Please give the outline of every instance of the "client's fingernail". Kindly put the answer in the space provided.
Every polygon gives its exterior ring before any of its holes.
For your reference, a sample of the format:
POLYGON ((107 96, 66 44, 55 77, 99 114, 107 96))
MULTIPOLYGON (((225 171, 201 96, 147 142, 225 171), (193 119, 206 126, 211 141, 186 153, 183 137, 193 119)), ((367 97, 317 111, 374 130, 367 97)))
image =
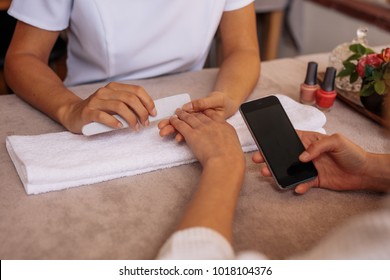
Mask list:
POLYGON ((308 160, 310 158, 310 154, 306 151, 305 151, 298 157, 302 160, 308 160))
POLYGON ((138 122, 135 127, 135 130, 138 131, 140 130, 140 126, 138 122))
POLYGON ((117 127, 119 128, 123 128, 123 124, 120 122, 118 122, 117 127))
POLYGON ((156 116, 157 114, 156 108, 153 108, 152 113, 153 116, 156 116))
POLYGON ((193 108, 192 102, 191 102, 184 104, 182 107, 183 110, 188 111, 192 110, 193 108))
POLYGON ((145 126, 149 126, 150 124, 149 120, 146 120, 145 122, 145 126))

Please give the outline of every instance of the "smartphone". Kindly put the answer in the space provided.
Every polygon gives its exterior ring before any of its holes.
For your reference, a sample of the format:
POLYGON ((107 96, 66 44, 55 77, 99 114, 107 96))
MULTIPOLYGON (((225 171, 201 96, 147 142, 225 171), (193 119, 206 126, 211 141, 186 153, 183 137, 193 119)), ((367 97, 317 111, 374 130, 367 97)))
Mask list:
POLYGON ((262 154, 278 186, 282 189, 286 189, 291 188, 301 183, 314 179, 317 175, 317 170, 312 162, 304 163, 299 161, 299 155, 304 151, 304 147, 292 124, 287 115, 279 100, 276 96, 268 96, 259 99, 244 103, 240 107, 240 112, 254 139, 258 148, 262 154))

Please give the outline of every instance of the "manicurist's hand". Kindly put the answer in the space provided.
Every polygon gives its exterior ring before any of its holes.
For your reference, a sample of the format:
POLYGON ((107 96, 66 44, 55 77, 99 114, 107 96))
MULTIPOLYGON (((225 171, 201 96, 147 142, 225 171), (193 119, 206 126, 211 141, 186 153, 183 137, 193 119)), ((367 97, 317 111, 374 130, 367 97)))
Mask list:
MULTIPOLYGON (((187 103, 182 106, 182 110, 190 113, 197 112, 202 112, 206 110, 214 110, 217 115, 224 119, 228 118, 236 112, 238 108, 239 104, 237 104, 224 93, 215 91, 208 96, 204 98, 193 100, 187 103)), ((164 137, 172 134, 176 134, 176 141, 182 141, 183 137, 170 123, 168 119, 159 122, 158 127, 160 130, 160 136, 164 137)))
POLYGON ((131 85, 112 82, 99 89, 85 100, 79 99, 64 105, 62 121, 63 125, 69 130, 76 133, 80 133, 83 125, 93 122, 98 122, 114 128, 119 128, 123 125, 111 114, 118 114, 127 122, 132 129, 136 130, 140 130, 140 124, 147 127, 149 124, 148 115, 156 116, 156 110, 152 99, 142 87, 135 85, 131 85))
POLYGON ((237 104, 225 94, 221 92, 215 91, 208 96, 204 98, 197 99, 183 105, 182 110, 189 112, 201 112, 206 110, 211 109, 215 110, 219 115, 225 119, 233 115, 237 111, 239 104, 237 104))
POLYGON ((123 117, 132 129, 139 129, 137 118, 142 125, 148 125, 148 116, 156 114, 153 101, 143 88, 135 85, 129 85, 118 83, 111 83, 99 89, 84 101, 68 89, 48 65, 49 56, 56 41, 61 31, 50 31, 32 26, 18 20, 13 38, 7 52, 5 66, 5 76, 8 84, 19 97, 60 123, 70 131, 76 133, 80 133, 83 125, 94 121, 102 123, 114 128, 120 127, 121 123, 111 115, 117 114, 123 117))
MULTIPOLYGON (((298 193, 303 194, 313 187, 320 187, 340 191, 365 189, 380 190, 371 184, 367 178, 372 178, 375 173, 376 157, 381 161, 381 155, 377 155, 368 153, 342 135, 336 134, 329 136, 314 132, 297 131, 306 149, 298 158, 303 162, 307 162, 312 160, 318 172, 318 177, 314 180, 298 185, 295 190, 298 193)), ((263 163, 264 159, 259 152, 255 152, 252 158, 255 163, 263 163)), ((269 169, 265 165, 260 171, 265 176, 271 176, 269 169)))

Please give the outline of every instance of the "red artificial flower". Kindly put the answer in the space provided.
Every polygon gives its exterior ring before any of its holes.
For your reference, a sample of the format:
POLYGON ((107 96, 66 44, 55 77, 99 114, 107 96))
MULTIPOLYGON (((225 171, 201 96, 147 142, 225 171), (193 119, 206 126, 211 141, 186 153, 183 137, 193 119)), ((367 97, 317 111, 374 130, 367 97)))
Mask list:
MULTIPOLYGON (((366 65, 370 66, 374 68, 379 68, 384 61, 381 56, 381 53, 380 55, 376 54, 369 54, 359 59, 357 66, 357 71, 359 76, 363 78, 365 77, 365 67, 366 65)), ((390 51, 389 54, 390 56, 390 51)))
POLYGON ((383 59, 384 62, 390 62, 390 48, 387 48, 383 49, 380 55, 381 59, 383 59))

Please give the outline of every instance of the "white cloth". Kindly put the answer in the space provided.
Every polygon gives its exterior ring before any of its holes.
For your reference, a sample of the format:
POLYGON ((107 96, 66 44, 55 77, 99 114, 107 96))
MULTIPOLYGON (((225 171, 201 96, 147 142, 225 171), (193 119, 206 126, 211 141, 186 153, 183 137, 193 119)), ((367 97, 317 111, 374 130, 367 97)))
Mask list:
POLYGON ((225 238, 217 232, 211 229, 203 227, 195 227, 188 229, 179 231, 174 233, 166 242, 160 250, 157 259, 174 259, 178 260, 193 259, 206 259, 210 260, 227 259, 234 259, 235 255, 233 249, 225 238))
MULTIPOLYGON (((297 256, 291 256, 291 259, 309 259, 313 260, 330 259, 382 259, 386 260, 390 259, 390 197, 387 197, 387 204, 381 209, 356 217, 333 231, 325 238, 307 252, 297 256)), ((234 253, 233 249, 229 242, 219 233, 209 228, 199 227, 195 227, 175 232, 165 243, 160 250, 157 259, 169 259, 173 260, 186 259, 214 259, 225 260, 236 259, 240 260, 247 259, 265 259, 267 256, 255 251, 250 251, 234 253)))
POLYGON ((230 243, 218 232, 212 229, 204 227, 194 227, 178 231, 172 234, 164 244, 157 255, 156 259, 165 260, 235 260, 233 259, 242 260, 255 260, 268 259, 265 255, 255 251, 246 251, 235 253, 230 243))
POLYGON ((68 75, 65 81, 66 86, 100 81, 129 80, 148 78, 168 74, 202 69, 207 56, 211 43, 224 11, 239 9, 254 1, 252 0, 200 0, 193 1, 173 0, 155 0, 151 1, 139 0, 117 0, 113 1, 101 0, 36 0, 32 1, 14 0, 8 12, 12 16, 26 23, 46 30, 59 31, 68 28, 68 75))
MULTIPOLYGON (((124 129, 90 137, 73 134, 69 132, 54 133, 32 136, 7 136, 6 141, 6 146, 27 193, 34 194, 105 181, 117 178, 134 175, 193 162, 197 160, 186 144, 178 144, 172 139, 163 139, 159 136, 158 129, 155 125, 137 132, 124 129)), ((307 130, 318 130, 325 132, 322 128, 326 121, 325 115, 314 107, 303 105, 283 95, 277 95, 296 129, 307 130)), ((256 147, 252 137, 239 113, 237 113, 228 120, 235 128, 239 137, 244 152, 254 151, 256 147)))

